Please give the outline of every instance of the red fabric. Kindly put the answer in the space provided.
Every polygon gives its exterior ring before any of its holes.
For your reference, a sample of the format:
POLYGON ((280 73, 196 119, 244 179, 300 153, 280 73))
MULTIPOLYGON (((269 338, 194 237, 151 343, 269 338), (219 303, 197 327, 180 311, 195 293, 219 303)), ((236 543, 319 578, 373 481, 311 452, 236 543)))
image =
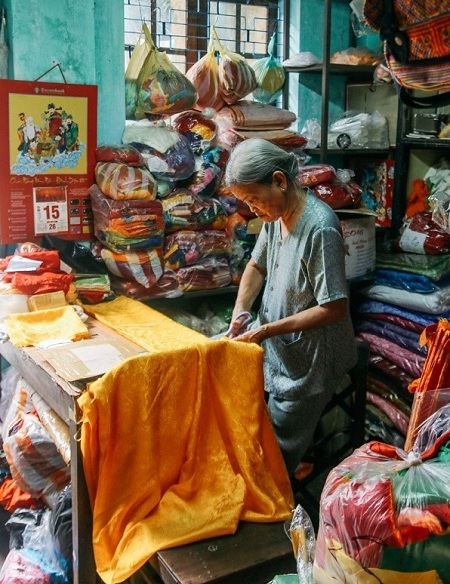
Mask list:
POLYGON ((361 200, 361 188, 354 182, 344 183, 336 179, 337 180, 326 182, 310 187, 315 196, 325 202, 333 209, 354 208, 360 206, 361 200))
POLYGON ((58 291, 63 291, 65 295, 69 292, 70 285, 75 279, 73 275, 64 273, 59 273, 45 272, 40 274, 15 272, 10 280, 13 287, 28 295, 47 293, 58 291))
POLYGON ((321 164, 309 165, 301 167, 297 176, 296 181, 300 187, 312 187, 316 185, 334 180, 336 177, 335 169, 331 165, 321 164))
POLYGON ((23 252, 5 257, 7 258, 0 259, 0 271, 4 271, 8 266, 10 260, 18 256, 25 258, 42 262, 41 266, 32 273, 42 273, 48 271, 60 271, 60 260, 59 251, 55 250, 41 250, 43 251, 23 252))
MULTIPOLYGON (((447 254, 450 250, 450 233, 445 231, 433 220, 431 211, 421 211, 416 213, 404 227, 400 236, 392 244, 393 251, 401 252, 402 251, 408 252, 412 251, 409 246, 409 240, 417 236, 419 233, 421 237, 425 236, 423 243, 423 253, 431 255, 447 254), (403 238, 407 235, 408 236, 407 243, 403 238)), ((417 253, 416 245, 414 247, 415 253, 417 253)))

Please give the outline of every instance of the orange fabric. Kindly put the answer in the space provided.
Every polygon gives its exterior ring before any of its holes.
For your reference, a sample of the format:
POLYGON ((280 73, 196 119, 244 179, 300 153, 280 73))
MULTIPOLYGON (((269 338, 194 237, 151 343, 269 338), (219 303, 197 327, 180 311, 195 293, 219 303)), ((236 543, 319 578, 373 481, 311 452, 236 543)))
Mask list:
POLYGON ((209 537, 234 533, 240 520, 263 522, 281 521, 290 518, 293 502, 289 479, 275 438, 263 395, 262 349, 254 344, 235 343, 227 339, 212 340, 181 325, 137 301, 122 297, 109 303, 84 308, 100 320, 150 352, 129 359, 91 384, 78 400, 82 415, 81 444, 83 463, 93 514, 93 543, 97 571, 106 584, 121 582, 132 575, 159 550, 209 537))
POLYGON ((413 187, 408 199, 405 213, 407 218, 413 217, 416 213, 429 210, 429 206, 427 200, 429 193, 427 186, 425 181, 421 179, 415 179, 413 182, 413 187))
POLYGON ((425 329, 421 336, 421 344, 427 344, 428 350, 421 376, 409 385, 409 389, 414 395, 409 424, 405 444, 405 450, 411 450, 417 430, 422 422, 435 411, 438 400, 438 392, 436 391, 428 396, 423 393, 446 388, 450 388, 450 322, 441 318, 436 325, 431 325, 425 329))
POLYGON ((5 510, 11 513, 20 508, 30 508, 32 509, 37 508, 43 504, 41 500, 35 498, 26 492, 20 489, 13 478, 6 478, 0 486, 0 503, 5 510))

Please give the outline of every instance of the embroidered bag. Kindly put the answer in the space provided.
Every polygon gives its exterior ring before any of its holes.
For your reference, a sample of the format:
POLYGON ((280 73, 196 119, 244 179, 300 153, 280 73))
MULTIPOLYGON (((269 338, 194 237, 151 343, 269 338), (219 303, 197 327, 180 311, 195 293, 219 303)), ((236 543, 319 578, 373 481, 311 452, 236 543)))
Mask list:
POLYGON ((450 104, 450 0, 364 0, 364 16, 369 26, 380 33, 380 37, 384 42, 385 60, 393 78, 400 87, 400 97, 405 104, 412 107, 435 107, 450 104), (431 93, 424 97, 416 97, 412 91, 417 90, 431 93))

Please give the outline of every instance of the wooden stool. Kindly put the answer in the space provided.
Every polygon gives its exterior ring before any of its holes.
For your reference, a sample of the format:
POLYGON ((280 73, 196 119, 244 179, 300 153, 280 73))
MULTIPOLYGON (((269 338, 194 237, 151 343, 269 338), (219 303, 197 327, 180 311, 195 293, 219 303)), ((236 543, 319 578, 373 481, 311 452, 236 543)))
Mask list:
POLYGON ((284 522, 270 523, 259 523, 241 522, 235 534, 208 539, 158 552, 152 562, 153 567, 158 573, 164 584, 201 584, 205 583, 240 584, 247 582, 254 584, 267 584, 278 574, 296 573, 296 565, 292 545, 285 531, 284 522))

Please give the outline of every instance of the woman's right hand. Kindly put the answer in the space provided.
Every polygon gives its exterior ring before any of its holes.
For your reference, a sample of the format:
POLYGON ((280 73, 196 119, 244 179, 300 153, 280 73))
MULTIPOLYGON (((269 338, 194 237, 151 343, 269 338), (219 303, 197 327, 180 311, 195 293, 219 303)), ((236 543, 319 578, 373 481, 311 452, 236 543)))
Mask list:
POLYGON ((247 330, 248 324, 252 321, 252 317, 251 313, 246 311, 242 311, 233 318, 227 331, 225 334, 228 338, 233 339, 243 334, 247 330))

